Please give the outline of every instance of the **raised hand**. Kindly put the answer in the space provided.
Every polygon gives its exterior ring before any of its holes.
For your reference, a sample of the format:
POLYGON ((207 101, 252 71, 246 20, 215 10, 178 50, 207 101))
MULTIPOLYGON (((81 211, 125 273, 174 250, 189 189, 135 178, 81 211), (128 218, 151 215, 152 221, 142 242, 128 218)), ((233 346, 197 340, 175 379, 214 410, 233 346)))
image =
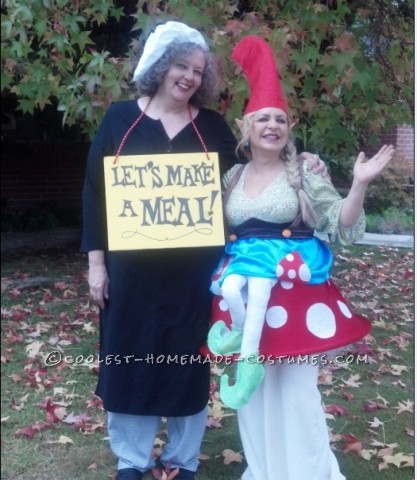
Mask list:
POLYGON ((354 165, 353 172, 354 180, 363 184, 368 184, 378 176, 381 174, 393 157, 395 153, 395 148, 391 145, 384 145, 373 157, 367 160, 363 152, 360 153, 354 165))
POLYGON ((347 228, 352 227, 357 221, 361 213, 368 184, 379 175, 393 158, 395 151, 392 145, 384 145, 371 159, 367 160, 363 152, 360 153, 354 165, 353 172, 353 182, 348 195, 344 201, 340 212, 339 221, 341 225, 347 228))

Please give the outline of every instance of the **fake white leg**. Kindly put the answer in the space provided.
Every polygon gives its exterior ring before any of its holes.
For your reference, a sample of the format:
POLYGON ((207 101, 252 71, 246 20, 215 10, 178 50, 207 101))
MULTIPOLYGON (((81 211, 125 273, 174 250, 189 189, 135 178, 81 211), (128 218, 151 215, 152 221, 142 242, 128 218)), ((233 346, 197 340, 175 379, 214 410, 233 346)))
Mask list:
POLYGON ((242 296, 242 290, 248 281, 245 276, 235 274, 231 274, 225 277, 222 286, 222 296, 228 306, 232 322, 230 330, 223 321, 218 321, 214 323, 209 332, 207 342, 210 350, 217 355, 225 355, 240 352, 242 340, 244 319, 245 319, 245 305, 242 296))
POLYGON ((248 280, 246 276, 235 274, 231 274, 226 276, 222 284, 221 291, 222 289, 222 295, 225 301, 228 306, 233 326, 239 329, 243 329, 246 314, 244 302, 242 296, 242 291, 248 280))
POLYGON ((259 345, 267 307, 270 297, 271 290, 278 280, 274 279, 255 277, 248 277, 248 297, 241 352, 241 356, 245 357, 259 351, 259 345))
POLYGON ((308 476, 308 480, 346 480, 340 472, 336 457, 330 448, 327 426, 320 393, 317 387, 318 365, 305 364, 265 364, 265 379, 252 396, 248 404, 238 411, 238 418, 240 434, 248 467, 240 479, 244 480, 305 480, 308 476))
POLYGON ((253 277, 248 277, 248 299, 243 334, 241 353, 239 362, 237 366, 236 382, 233 386, 229 386, 227 374, 222 376, 220 390, 220 396, 223 402, 231 408, 238 409, 245 405, 249 400, 254 391, 256 391, 263 380, 264 376, 264 368, 262 364, 258 363, 259 345, 261 335, 267 306, 269 300, 272 287, 276 284, 276 280, 272 279, 253 277))

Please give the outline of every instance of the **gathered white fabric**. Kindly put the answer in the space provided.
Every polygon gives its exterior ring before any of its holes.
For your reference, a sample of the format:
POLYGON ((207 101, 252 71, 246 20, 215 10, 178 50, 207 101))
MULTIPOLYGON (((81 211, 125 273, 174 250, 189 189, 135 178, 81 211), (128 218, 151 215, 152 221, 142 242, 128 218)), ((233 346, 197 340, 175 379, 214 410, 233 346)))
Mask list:
POLYGON ((134 72, 133 80, 136 81, 158 60, 162 57, 168 46, 173 42, 183 43, 188 42, 195 43, 207 52, 209 48, 204 38, 200 32, 180 22, 168 21, 167 23, 157 26, 154 32, 150 34, 146 42, 143 53, 134 72))
POLYGON ((330 446, 329 435, 320 392, 317 386, 319 366, 302 361, 298 363, 277 363, 273 365, 265 363, 265 374, 264 381, 254 393, 249 402, 237 412, 241 439, 248 466, 240 480, 317 480, 347 480, 340 471, 337 459, 330 446))

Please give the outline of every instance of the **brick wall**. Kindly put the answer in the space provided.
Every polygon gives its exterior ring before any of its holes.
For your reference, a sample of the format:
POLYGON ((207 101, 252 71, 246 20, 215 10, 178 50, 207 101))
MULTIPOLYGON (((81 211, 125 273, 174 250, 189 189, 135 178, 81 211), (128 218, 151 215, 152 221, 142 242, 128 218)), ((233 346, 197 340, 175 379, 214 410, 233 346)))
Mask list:
POLYGON ((409 163, 414 164, 414 155, 415 151, 414 146, 414 131, 413 127, 405 125, 397 126, 396 133, 396 142, 397 154, 409 163))
POLYGON ((403 187, 405 191, 412 192, 414 188, 415 160, 414 135, 414 129, 412 126, 404 125, 399 125, 389 132, 380 135, 380 142, 379 146, 373 147, 362 147, 368 157, 369 158, 375 154, 382 145, 387 144, 393 144, 396 150, 396 155, 392 163, 393 167, 402 178, 403 187))
POLYGON ((89 144, 62 143, 48 143, 40 142, 16 142, 8 146, 6 151, 2 152, 1 166, 2 170, 1 181, 2 210, 13 212, 23 212, 28 209, 42 207, 77 208, 81 206, 81 194, 85 167, 89 144))
POLYGON ((395 146, 396 150, 396 162, 401 165, 404 170, 408 170, 411 175, 414 171, 414 165, 415 161, 414 154, 414 129, 412 126, 402 125, 396 127, 390 132, 385 133, 380 136, 380 145, 375 147, 365 148, 364 149, 368 157, 369 157, 376 153, 380 146, 384 144, 391 144, 395 146))

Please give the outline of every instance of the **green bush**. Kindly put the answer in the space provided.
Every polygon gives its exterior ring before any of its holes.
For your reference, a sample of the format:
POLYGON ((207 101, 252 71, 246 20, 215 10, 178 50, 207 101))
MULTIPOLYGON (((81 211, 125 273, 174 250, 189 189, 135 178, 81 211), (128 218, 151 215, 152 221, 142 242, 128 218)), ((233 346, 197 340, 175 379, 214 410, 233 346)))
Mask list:
POLYGON ((404 188, 405 182, 404 176, 393 167, 389 167, 383 172, 381 176, 371 183, 367 190, 365 202, 365 210, 370 213, 381 213, 392 209, 392 208, 400 210, 411 210, 413 207, 413 192, 404 188))
MULTIPOLYGON (((394 160, 391 166, 385 169, 381 175, 372 182, 367 189, 364 206, 366 213, 371 214, 381 214, 387 210, 394 209, 410 211, 413 209, 414 201, 414 189, 410 182, 410 176, 407 170, 401 169, 401 163, 394 160)), ((331 169, 332 180, 341 195, 345 197, 348 192, 353 179, 352 174, 353 168, 356 158, 351 157, 346 163, 344 167, 344 173, 331 169)))
POLYGON ((366 232, 371 233, 398 234, 410 234, 413 232, 414 222, 414 217, 412 209, 406 210, 398 209, 394 207, 390 207, 380 214, 366 214, 366 232))

